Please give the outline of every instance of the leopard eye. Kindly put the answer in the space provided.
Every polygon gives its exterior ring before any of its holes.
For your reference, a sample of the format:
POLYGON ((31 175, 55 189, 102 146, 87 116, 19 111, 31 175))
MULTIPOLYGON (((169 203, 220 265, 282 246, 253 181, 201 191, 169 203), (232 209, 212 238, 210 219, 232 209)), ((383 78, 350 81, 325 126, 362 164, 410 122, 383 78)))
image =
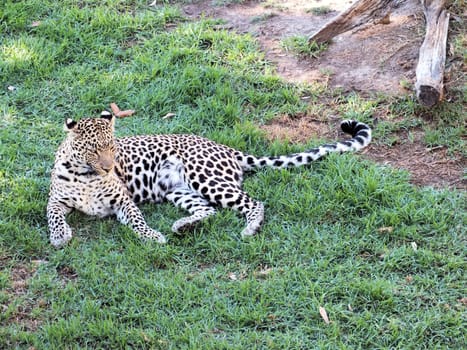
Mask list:
POLYGON ((94 155, 98 154, 98 150, 97 148, 90 145, 87 145, 85 149, 88 154, 92 154, 94 155))
POLYGON ((114 144, 113 143, 109 143, 111 144, 108 144, 102 147, 101 150, 105 150, 112 151, 112 152, 116 150, 114 149, 116 149, 114 144))

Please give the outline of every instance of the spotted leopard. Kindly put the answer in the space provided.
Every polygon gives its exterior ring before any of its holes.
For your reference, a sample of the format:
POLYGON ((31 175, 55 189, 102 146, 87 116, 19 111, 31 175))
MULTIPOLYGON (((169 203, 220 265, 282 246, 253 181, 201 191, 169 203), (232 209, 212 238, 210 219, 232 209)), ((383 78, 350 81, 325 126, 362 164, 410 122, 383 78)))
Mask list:
POLYGON ((68 135, 58 149, 51 177, 51 184, 47 212, 51 244, 57 247, 64 245, 72 238, 72 231, 64 217, 75 208, 87 214, 101 216, 116 215, 117 219, 131 228, 143 239, 152 239, 164 244, 166 240, 164 235, 148 226, 136 204, 144 202, 158 203, 167 200, 189 212, 189 216, 177 220, 172 227, 172 231, 179 232, 186 230, 196 223, 214 214, 217 207, 231 208, 245 215, 247 224, 241 236, 251 236, 259 230, 264 218, 264 207, 262 202, 254 200, 242 189, 242 181, 245 172, 261 167, 284 168, 306 165, 331 152, 357 151, 368 145, 371 140, 371 129, 366 124, 350 120, 341 122, 341 129, 353 137, 349 140, 328 144, 299 153, 283 156, 256 157, 198 136, 184 134, 137 136, 114 138, 114 116, 105 110, 99 118, 85 118, 78 121, 67 119, 64 126, 68 135))

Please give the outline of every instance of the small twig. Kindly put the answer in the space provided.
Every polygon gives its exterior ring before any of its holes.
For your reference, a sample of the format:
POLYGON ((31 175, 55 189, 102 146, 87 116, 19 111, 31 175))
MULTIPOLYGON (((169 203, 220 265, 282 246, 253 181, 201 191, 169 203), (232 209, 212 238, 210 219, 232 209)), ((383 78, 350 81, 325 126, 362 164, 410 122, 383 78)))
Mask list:
POLYGON ((426 148, 427 153, 428 152, 431 152, 436 150, 441 149, 445 147, 444 145, 438 145, 440 146, 435 146, 430 148, 426 148))
POLYGON ((135 112, 135 110, 127 110, 121 111, 118 106, 114 103, 112 103, 111 102, 110 107, 112 111, 115 116, 121 118, 128 117, 134 114, 135 112))

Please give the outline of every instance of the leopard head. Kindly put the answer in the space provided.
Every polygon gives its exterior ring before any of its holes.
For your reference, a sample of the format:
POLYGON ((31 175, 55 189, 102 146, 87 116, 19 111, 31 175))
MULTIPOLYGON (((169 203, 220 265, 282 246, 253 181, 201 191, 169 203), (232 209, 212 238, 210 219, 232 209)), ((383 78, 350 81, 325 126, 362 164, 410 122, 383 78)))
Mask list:
POLYGON ((64 127, 68 133, 68 137, 71 141, 73 153, 73 158, 82 164, 87 166, 101 176, 105 176, 113 170, 115 162, 115 154, 116 150, 114 134, 114 117, 110 112, 103 111, 100 118, 85 118, 76 122, 70 119, 66 120, 64 127))

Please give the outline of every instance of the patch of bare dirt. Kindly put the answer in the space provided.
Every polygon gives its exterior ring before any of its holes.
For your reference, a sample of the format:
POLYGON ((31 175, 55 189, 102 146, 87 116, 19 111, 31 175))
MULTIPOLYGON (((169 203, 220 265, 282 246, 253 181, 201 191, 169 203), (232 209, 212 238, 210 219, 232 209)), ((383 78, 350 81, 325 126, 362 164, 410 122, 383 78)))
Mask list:
MULTIPOLYGON (((293 36, 309 36, 340 12, 348 8, 353 1, 347 0, 281 0, 247 1, 240 4, 216 5, 214 0, 201 0, 195 3, 184 6, 183 10, 188 17, 194 18, 209 17, 223 19, 226 23, 225 28, 241 33, 249 33, 256 37, 267 59, 275 64, 277 72, 283 79, 297 83, 323 82, 332 87, 338 87, 345 91, 356 91, 364 93, 381 92, 388 95, 408 94, 404 87, 414 82, 419 49, 424 36, 424 18, 418 0, 408 0, 401 2, 401 6, 392 12, 388 22, 381 21, 368 24, 357 29, 337 36, 325 51, 317 58, 300 58, 289 52, 284 51, 281 43, 285 38, 293 36), (319 14, 312 9, 319 7, 325 9, 319 14)), ((463 177, 466 160, 460 156, 450 156, 445 148, 427 149, 422 142, 423 134, 419 131, 412 140, 389 146, 373 144, 364 152, 364 156, 380 163, 407 170, 411 173, 413 183, 419 185, 430 185, 436 187, 451 187, 467 189, 467 184, 463 177)), ((319 137, 333 139, 338 138, 338 133, 335 129, 336 123, 305 115, 292 117, 282 116, 268 124, 261 127, 271 139, 285 139, 291 142, 305 143, 311 138, 319 137)))
POLYGON ((323 137, 332 138, 331 135, 335 134, 335 130, 331 130, 329 124, 311 116, 307 115, 292 117, 284 115, 274 119, 272 122, 261 126, 261 129, 266 132, 267 137, 272 141, 277 140, 286 140, 292 143, 307 143, 310 139, 323 137))
POLYGON ((438 188, 450 187, 467 190, 467 181, 463 178, 464 170, 467 166, 467 160, 459 155, 450 155, 446 147, 439 147, 429 148, 425 147, 421 141, 424 132, 417 132, 412 142, 406 142, 390 146, 381 145, 370 145, 364 156, 379 163, 389 165, 396 168, 408 170, 411 175, 411 182, 417 185, 426 186, 432 186, 438 188))
POLYGON ((5 312, 9 307, 10 303, 16 302, 17 300, 21 301, 9 318, 7 322, 12 322, 22 326, 25 329, 29 331, 34 331, 38 329, 41 324, 41 320, 32 316, 31 312, 35 305, 42 307, 45 306, 45 301, 41 300, 37 300, 28 297, 29 289, 29 282, 36 270, 36 266, 28 266, 20 264, 12 268, 10 273, 11 287, 7 288, 5 292, 9 295, 9 299, 6 304, 0 304, 0 308, 5 312))
POLYGON ((77 280, 78 276, 76 272, 72 267, 68 266, 61 266, 57 268, 57 273, 60 279, 61 284, 64 286, 70 282, 73 282, 77 280))
MULTIPOLYGON (((33 310, 38 308, 45 309, 50 305, 47 300, 31 293, 30 288, 30 282, 40 265, 47 264, 47 260, 32 260, 30 264, 20 263, 10 268, 10 281, 9 285, 5 290, 8 296, 6 302, 0 304, 0 312, 11 312, 6 322, 10 323, 14 323, 20 326, 25 330, 34 332, 41 326, 43 321, 40 316, 34 315, 33 310)), ((58 277, 63 287, 68 283, 73 282, 77 279, 78 275, 73 268, 66 266, 59 266, 57 270, 58 277)), ((10 258, 4 257, 0 257, 0 268, 10 258)))

